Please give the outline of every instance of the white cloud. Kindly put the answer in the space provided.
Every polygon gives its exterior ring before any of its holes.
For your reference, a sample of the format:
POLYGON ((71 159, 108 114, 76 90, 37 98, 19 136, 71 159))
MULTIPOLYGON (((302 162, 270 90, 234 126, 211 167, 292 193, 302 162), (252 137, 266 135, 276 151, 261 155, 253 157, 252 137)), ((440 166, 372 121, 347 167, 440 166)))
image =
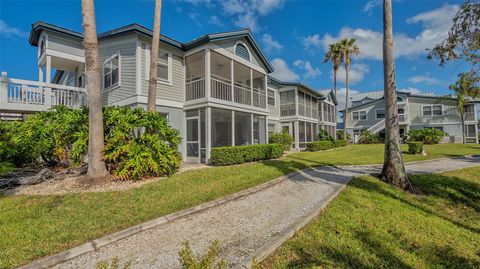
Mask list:
POLYGON ((401 89, 400 89, 397 91, 402 92, 414 94, 422 94, 423 92, 417 88, 413 87, 409 87, 401 89))
POLYGON ((0 34, 9 37, 27 37, 29 33, 24 31, 9 25, 3 20, 0 19, 0 34))
POLYGON ((441 82, 437 79, 431 77, 427 75, 427 76, 420 75, 418 76, 413 76, 407 79, 407 81, 413 83, 417 84, 420 83, 424 83, 428 85, 437 84, 441 82))
POLYGON ((269 34, 265 33, 266 34, 263 34, 262 40, 265 46, 265 51, 270 52, 274 51, 278 51, 282 50, 283 46, 282 44, 281 44, 276 40, 269 34))
POLYGON ((321 75, 321 70, 317 67, 314 68, 309 61, 300 60, 296 60, 293 65, 301 69, 306 73, 303 74, 303 78, 306 79, 310 78, 314 78, 321 75))
POLYGON ((234 23, 237 27, 248 28, 253 32, 257 32, 261 29, 258 23, 258 16, 265 16, 269 14, 274 10, 282 8, 286 0, 226 0, 222 2, 222 9, 226 14, 231 15, 236 15, 234 23))
POLYGON ((319 49, 322 47, 322 41, 319 34, 313 34, 315 35, 310 35, 302 38, 302 43, 305 49, 305 50, 312 51, 319 49))
MULTIPOLYGON (((344 109, 345 108, 346 94, 346 88, 339 88, 338 87, 337 92, 338 110, 344 109)), ((356 90, 350 88, 349 91, 349 97, 350 97, 355 94, 358 94, 359 92, 360 91, 356 90)))
POLYGON ((224 25, 216 15, 212 15, 212 17, 211 15, 208 21, 210 24, 218 26, 223 27, 224 25))
POLYGON ((299 75, 289 68, 288 64, 282 59, 278 58, 276 58, 271 61, 272 66, 274 67, 274 72, 270 74, 275 78, 276 78, 282 81, 288 82, 295 81, 299 80, 299 75))
POLYGON ((366 3, 364 7, 364 12, 368 14, 369 16, 371 15, 374 8, 381 5, 382 4, 381 0, 371 0, 366 3))
MULTIPOLYGON (((453 18, 459 7, 458 5, 444 5, 441 7, 428 12, 420 13, 406 20, 410 24, 420 23, 422 28, 421 32, 415 36, 409 36, 404 33, 394 33, 395 57, 413 57, 426 54, 426 49, 432 48, 448 36, 448 32, 453 18)), ((342 27, 337 36, 333 36, 327 33, 321 40, 325 52, 331 43, 335 42, 343 38, 356 38, 361 52, 358 58, 366 58, 378 60, 382 60, 383 50, 382 51, 383 36, 381 32, 375 31, 369 29, 342 27)))
MULTIPOLYGON (((361 81, 365 78, 365 75, 369 73, 369 66, 365 64, 354 63, 350 65, 349 74, 349 84, 351 85, 357 83, 361 81)), ((343 67, 338 70, 337 77, 337 81, 343 83, 345 83, 345 69, 343 67)), ((330 78, 333 79, 333 71, 331 71, 330 74, 330 78)))
POLYGON ((189 14, 188 12, 188 18, 194 22, 197 26, 202 27, 202 25, 199 20, 199 14, 194 12, 190 12, 189 14))

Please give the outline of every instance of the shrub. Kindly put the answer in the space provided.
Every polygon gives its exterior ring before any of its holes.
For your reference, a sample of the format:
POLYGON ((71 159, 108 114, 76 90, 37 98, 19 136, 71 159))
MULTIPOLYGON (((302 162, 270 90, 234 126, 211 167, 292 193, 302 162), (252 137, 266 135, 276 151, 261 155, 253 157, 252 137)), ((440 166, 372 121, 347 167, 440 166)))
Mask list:
MULTIPOLYGON (((124 107, 106 107, 104 111, 105 143, 105 160, 107 168, 111 173, 121 178, 131 177, 136 180, 141 177, 150 176, 170 175, 178 169, 181 158, 178 148, 180 141, 179 131, 170 127, 164 117, 158 113, 146 112, 139 108, 135 109, 124 107)), ((17 165, 40 164, 53 167, 58 166, 68 167, 82 164, 88 149, 88 108, 72 109, 62 106, 58 106, 51 110, 38 113, 28 117, 26 121, 6 124, 0 124, 0 145, 5 142, 11 145, 7 150, 0 150, 0 158, 7 157, 17 165)))
POLYGON ((183 269, 227 269, 227 264, 224 258, 219 258, 220 250, 219 241, 213 241, 210 246, 208 252, 203 256, 197 259, 191 248, 188 241, 183 243, 183 249, 179 252, 180 260, 183 269))
POLYGON ((291 136, 287 133, 274 133, 276 134, 272 134, 269 138, 269 143, 274 144, 279 144, 283 145, 285 150, 290 150, 291 147, 293 142, 293 137, 291 136))
POLYGON ((345 147, 347 145, 347 141, 345 140, 335 140, 334 143, 334 147, 345 147))
POLYGON ((416 141, 418 142, 422 142, 425 144, 436 144, 440 143, 445 136, 448 136, 448 134, 442 130, 430 128, 426 128, 424 129, 420 129, 410 130, 407 135, 407 140, 408 142, 412 142, 416 141))
POLYGON ((325 130, 320 128, 319 131, 318 136, 318 140, 321 141, 334 141, 334 138, 328 134, 329 133, 325 130))
MULTIPOLYGON (((336 139, 339 140, 343 140, 343 134, 344 134, 343 130, 337 130, 336 133, 336 139)), ((351 138, 351 136, 348 132, 347 134, 347 140, 350 140, 351 138)))
POLYGON ((359 138, 358 144, 375 144, 380 142, 380 138, 375 134, 367 130, 363 130, 359 138))
POLYGON ((413 154, 418 154, 422 153, 424 145, 422 142, 409 142, 408 145, 408 153, 413 154))
POLYGON ((306 144, 306 150, 309 151, 313 152, 318 151, 330 149, 332 149, 334 146, 333 142, 329 141, 313 141, 315 142, 310 142, 306 144))
POLYGON ((284 146, 279 144, 258 144, 260 145, 238 146, 224 147, 220 147, 212 148, 211 151, 210 162, 214 165, 230 165, 243 163, 253 161, 265 160, 275 158, 282 157, 284 150, 284 146))

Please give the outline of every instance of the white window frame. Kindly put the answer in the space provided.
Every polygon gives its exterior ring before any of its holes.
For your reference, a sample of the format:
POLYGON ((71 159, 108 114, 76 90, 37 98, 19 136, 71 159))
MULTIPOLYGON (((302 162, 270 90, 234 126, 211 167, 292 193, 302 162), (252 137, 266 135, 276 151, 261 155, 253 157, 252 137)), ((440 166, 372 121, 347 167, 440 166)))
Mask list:
POLYGON ((375 118, 376 120, 385 119, 386 114, 385 113, 385 109, 383 108, 379 108, 381 109, 376 109, 375 112, 375 118), (383 118, 379 118, 377 115, 377 111, 381 111, 379 110, 383 110, 384 117, 383 118))
MULTIPOLYGON (((164 50, 159 49, 159 55, 161 52, 169 54, 168 55, 168 61, 167 59, 168 64, 167 69, 168 67, 168 79, 166 80, 162 78, 157 77, 157 84, 173 85, 172 84, 172 53, 164 50)), ((149 82, 150 70, 150 60, 151 54, 150 56, 151 50, 151 46, 146 46, 145 51, 145 80, 149 82)), ((157 60, 157 66, 160 64, 157 60)))
POLYGON ((276 91, 270 88, 267 88, 267 104, 270 106, 275 107, 276 105, 276 91), (269 104, 268 102, 270 98, 269 93, 270 92, 274 93, 273 94, 273 104, 269 104))
POLYGON ((121 86, 121 57, 120 53, 117 53, 113 55, 105 60, 102 65, 102 88, 104 92, 107 92, 117 88, 121 86), (107 87, 105 87, 105 65, 110 61, 111 61, 118 56, 118 82, 114 84, 112 84, 107 87))
POLYGON ((233 54, 248 62, 252 62, 252 54, 248 46, 242 41, 237 41, 234 46, 233 54), (236 54, 236 49, 239 44, 243 45, 246 48, 249 55, 249 59, 246 59, 242 57, 241 56, 236 54))
POLYGON ((421 108, 421 113, 422 117, 426 117, 443 116, 444 114, 444 105, 442 104, 435 104, 431 105, 422 105, 421 108), (441 115, 434 115, 434 111, 433 107, 435 106, 441 106, 441 115), (424 112, 424 107, 430 107, 431 113, 431 115, 425 115, 424 112))
POLYGON ((354 121, 364 121, 368 120, 368 114, 366 110, 361 110, 359 111, 352 111, 351 116, 351 120, 354 121), (361 119, 360 114, 361 112, 365 112, 365 119, 361 119), (354 113, 358 113, 358 119, 354 119, 354 113))

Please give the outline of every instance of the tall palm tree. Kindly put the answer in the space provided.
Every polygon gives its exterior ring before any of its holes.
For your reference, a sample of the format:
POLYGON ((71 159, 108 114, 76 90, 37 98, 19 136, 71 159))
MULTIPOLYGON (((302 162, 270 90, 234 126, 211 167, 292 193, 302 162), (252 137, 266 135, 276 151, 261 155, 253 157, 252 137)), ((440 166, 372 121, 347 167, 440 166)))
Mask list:
POLYGON ((157 72, 158 56, 160 36, 161 11, 162 4, 162 0, 155 0, 155 6, 154 23, 152 41, 151 45, 150 62, 149 87, 148 94, 147 111, 156 111, 156 102, 157 80, 157 72))
POLYGON ((323 62, 325 63, 331 60, 333 69, 333 73, 334 91, 336 97, 337 95, 337 88, 336 86, 338 69, 339 69, 343 61, 343 57, 342 52, 338 43, 334 43, 329 45, 329 49, 325 54, 323 62))
POLYGON ((478 86, 480 78, 475 76, 472 72, 463 73, 459 74, 459 79, 453 84, 449 86, 449 89, 454 91, 457 101, 457 109, 461 116, 462 126, 462 139, 464 145, 466 143, 465 128, 465 113, 464 109, 465 105, 469 102, 469 97, 476 98, 480 98, 480 86, 478 86))
POLYGON ((400 147, 400 137, 398 119, 397 97, 396 90, 395 74, 394 53, 394 43, 392 28, 392 5, 391 0, 383 0, 383 54, 384 76, 385 129, 385 148, 384 163, 380 178, 389 183, 402 189, 412 191, 412 187, 407 177, 400 147))
POLYGON ((96 31, 96 23, 94 5, 93 0, 82 0, 82 13, 83 23, 85 59, 86 77, 86 87, 88 92, 89 108, 89 129, 88 152, 88 165, 87 176, 93 179, 106 176, 108 173, 105 166, 103 153, 104 145, 104 132, 102 108, 102 99, 100 90, 100 71, 99 62, 98 43, 96 31))
POLYGON ((343 139, 346 140, 347 138, 348 108, 349 88, 349 69, 351 62, 351 55, 357 55, 361 52, 356 44, 356 39, 352 38, 350 39, 346 38, 341 40, 337 43, 342 54, 346 73, 345 81, 346 89, 346 95, 344 119, 344 130, 343 139))

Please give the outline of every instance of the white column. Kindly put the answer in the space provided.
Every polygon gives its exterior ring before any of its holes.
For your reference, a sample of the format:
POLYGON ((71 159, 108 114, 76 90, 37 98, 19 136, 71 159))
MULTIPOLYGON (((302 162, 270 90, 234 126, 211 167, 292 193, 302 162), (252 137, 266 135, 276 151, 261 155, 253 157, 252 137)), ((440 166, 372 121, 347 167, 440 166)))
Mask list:
POLYGON ((232 146, 233 146, 237 145, 235 143, 235 112, 236 111, 232 110, 231 115, 232 129, 231 127, 232 132, 231 136, 232 142, 232 146))
POLYGON ((251 115, 251 145, 255 144, 254 143, 254 133, 253 128, 254 130, 253 118, 253 114, 249 114, 251 115))
POLYGON ((210 62, 211 58, 210 56, 211 54, 210 49, 207 48, 205 51, 205 80, 206 92, 206 96, 207 100, 209 100, 211 96, 211 66, 210 62))
POLYGON ((39 66, 38 69, 38 74, 39 76, 38 81, 40 82, 44 82, 44 77, 43 66, 39 66))
POLYGON ((254 105, 253 100, 253 71, 254 70, 250 69, 250 82, 251 86, 250 84, 251 98, 251 106, 253 106, 254 105))
POLYGON ((0 103, 7 103, 8 95, 8 81, 7 72, 2 72, 0 80, 0 103))
MULTIPOLYGON (((268 108, 268 77, 269 76, 265 75, 265 107, 264 107, 265 109, 268 108)), ((268 128, 268 122, 267 124, 267 130, 268 128)), ((267 142, 268 140, 268 135, 267 137, 267 142)), ((268 134, 268 131, 267 132, 268 134)))
POLYGON ((230 61, 231 67, 231 92, 232 100, 230 101, 235 102, 234 95, 235 92, 234 87, 234 61, 232 60, 230 61))
POLYGON ((205 143, 206 141, 206 162, 209 163, 210 159, 211 143, 212 139, 211 141, 211 107, 207 107, 206 110, 206 117, 205 122, 206 134, 207 132, 205 143))
POLYGON ((298 121, 296 121, 292 124, 294 124, 294 131, 295 135, 294 133, 295 139, 295 147, 296 149, 300 149, 299 144, 299 126, 298 121))
POLYGON ((299 114, 299 107, 298 109, 299 104, 298 101, 299 103, 298 96, 298 89, 299 88, 295 89, 295 112, 296 110, 295 116, 298 116, 299 114))
POLYGON ((268 133, 269 127, 269 123, 268 116, 265 116, 265 130, 266 144, 269 144, 269 137, 268 133))
MULTIPOLYGON (((47 83, 51 83, 51 56, 47 54, 46 59, 45 82, 47 83)), ((51 107, 52 95, 51 88, 46 87, 45 90, 45 106, 48 107, 46 108, 51 107)))

